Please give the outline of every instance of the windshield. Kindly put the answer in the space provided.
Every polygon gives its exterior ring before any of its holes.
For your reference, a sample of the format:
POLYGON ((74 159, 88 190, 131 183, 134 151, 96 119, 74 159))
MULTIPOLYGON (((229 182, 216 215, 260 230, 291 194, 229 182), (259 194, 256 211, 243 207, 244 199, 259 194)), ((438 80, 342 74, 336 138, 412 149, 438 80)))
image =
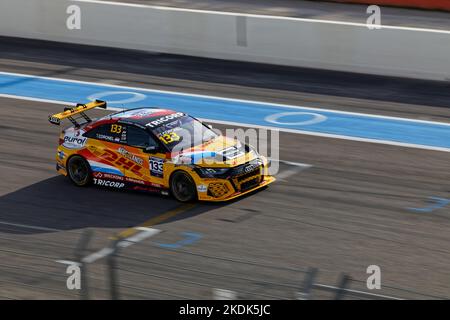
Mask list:
POLYGON ((215 132, 199 121, 189 116, 184 116, 171 122, 163 124, 151 130, 170 151, 178 151, 202 144, 212 140, 218 136, 215 132))

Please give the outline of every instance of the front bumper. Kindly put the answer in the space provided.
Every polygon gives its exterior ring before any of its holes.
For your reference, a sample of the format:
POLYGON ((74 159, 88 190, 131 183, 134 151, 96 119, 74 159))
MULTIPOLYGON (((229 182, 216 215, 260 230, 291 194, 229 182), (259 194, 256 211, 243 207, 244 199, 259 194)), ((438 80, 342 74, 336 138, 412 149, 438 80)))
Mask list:
POLYGON ((210 201, 217 202, 228 201, 239 197, 264 187, 275 181, 275 177, 271 176, 263 176, 262 181, 256 185, 242 191, 236 191, 233 186, 231 182, 228 180, 209 182, 210 183, 205 182, 207 192, 198 192, 198 199, 202 201, 210 201), (220 196, 213 196, 210 192, 210 184, 221 184, 222 186, 226 186, 226 191, 220 196))
POLYGON ((266 160, 261 165, 256 168, 248 170, 242 170, 248 167, 249 162, 234 168, 233 175, 227 177, 210 179, 202 178, 197 183, 198 200, 211 201, 227 201, 241 196, 261 188, 275 181, 275 178, 268 173, 268 164, 266 160))

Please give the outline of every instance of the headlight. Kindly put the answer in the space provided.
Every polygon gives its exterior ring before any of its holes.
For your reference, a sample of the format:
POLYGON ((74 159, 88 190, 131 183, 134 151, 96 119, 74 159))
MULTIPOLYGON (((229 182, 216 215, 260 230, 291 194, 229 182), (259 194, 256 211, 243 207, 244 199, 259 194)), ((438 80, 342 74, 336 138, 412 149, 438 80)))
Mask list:
POLYGON ((197 173, 202 177, 212 178, 224 175, 225 174, 231 169, 227 168, 207 168, 200 167, 196 168, 197 173))

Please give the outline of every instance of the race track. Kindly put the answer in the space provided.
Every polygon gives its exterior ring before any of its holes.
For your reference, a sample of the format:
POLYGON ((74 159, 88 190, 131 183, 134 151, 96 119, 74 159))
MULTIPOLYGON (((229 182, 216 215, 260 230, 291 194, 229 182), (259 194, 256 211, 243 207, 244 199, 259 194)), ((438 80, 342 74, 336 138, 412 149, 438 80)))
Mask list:
MULTIPOLYGON (((280 179, 267 189, 227 204, 198 203, 193 206, 181 205, 171 198, 93 188, 79 189, 54 172, 54 160, 59 128, 48 124, 47 116, 62 109, 60 104, 2 97, 0 101, 1 132, 0 176, 0 299, 78 298, 78 292, 66 290, 65 265, 56 261, 75 259, 74 251, 84 230, 92 230, 93 237, 86 255, 106 247, 113 236, 144 223, 162 232, 122 250, 118 259, 121 298, 155 299, 212 298, 213 288, 233 290, 242 298, 296 298, 308 267, 319 268, 318 282, 335 286, 341 274, 347 272, 352 278, 351 288, 365 291, 366 267, 374 264, 381 267, 383 288, 373 293, 403 298, 450 298, 449 240, 450 198, 450 152, 445 152, 284 132, 280 132, 280 179), (430 197, 439 198, 440 202, 430 202, 430 197), (311 165, 296 166, 287 162, 311 165), (403 292, 389 287, 408 289, 403 292)), ((198 94, 251 100, 449 123, 450 116, 448 84, 364 76, 234 63, 87 47, 67 46, 2 38, 0 49, 0 71, 198 94)), ((109 298, 104 258, 88 265, 90 298, 109 298)), ((316 289, 313 294, 319 298, 332 297, 316 289)), ((220 130, 234 126, 214 124, 220 130)), ((100 115, 105 112, 96 110, 93 114, 100 115)), ((8 88, 0 87, 1 94, 8 88)))

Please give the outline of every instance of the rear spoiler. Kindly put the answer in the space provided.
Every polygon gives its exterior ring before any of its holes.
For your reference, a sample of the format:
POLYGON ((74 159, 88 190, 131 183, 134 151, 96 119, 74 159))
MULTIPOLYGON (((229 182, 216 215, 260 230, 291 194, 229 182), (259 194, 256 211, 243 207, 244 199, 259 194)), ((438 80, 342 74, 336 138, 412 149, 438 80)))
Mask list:
POLYGON ((92 121, 84 112, 94 108, 102 108, 106 109, 107 105, 106 101, 96 100, 86 104, 78 104, 72 108, 66 107, 63 112, 52 115, 49 115, 48 119, 50 123, 60 126, 61 120, 68 118, 77 128, 81 125, 76 120, 83 119, 88 122, 92 121), (81 117, 74 118, 73 116, 78 114, 81 117))

